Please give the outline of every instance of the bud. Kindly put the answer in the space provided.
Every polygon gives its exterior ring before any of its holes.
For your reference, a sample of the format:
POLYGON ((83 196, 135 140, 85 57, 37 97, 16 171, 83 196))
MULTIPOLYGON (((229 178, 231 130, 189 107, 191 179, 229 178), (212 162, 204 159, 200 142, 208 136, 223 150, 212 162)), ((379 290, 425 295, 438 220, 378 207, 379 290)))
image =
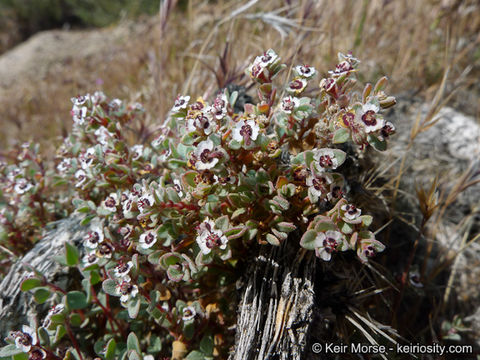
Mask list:
POLYGON ((396 100, 395 97, 391 96, 389 96, 379 102, 381 108, 386 109, 391 107, 395 105, 396 104, 396 100))

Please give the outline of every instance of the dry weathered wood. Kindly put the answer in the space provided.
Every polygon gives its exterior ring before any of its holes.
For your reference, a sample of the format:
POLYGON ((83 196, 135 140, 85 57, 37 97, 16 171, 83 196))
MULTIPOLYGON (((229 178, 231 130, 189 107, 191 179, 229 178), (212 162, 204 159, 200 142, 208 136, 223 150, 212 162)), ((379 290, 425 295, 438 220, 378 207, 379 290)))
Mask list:
POLYGON ((64 243, 68 241, 77 244, 82 240, 88 228, 80 225, 80 220, 77 216, 56 222, 53 229, 47 232, 43 239, 36 244, 26 255, 12 266, 8 273, 0 284, 0 335, 2 339, 8 335, 9 331, 20 329, 23 324, 31 324, 36 321, 41 322, 40 314, 44 314, 50 304, 37 305, 34 300, 31 292, 24 293, 20 289, 20 285, 22 281, 30 272, 28 269, 29 266, 44 274, 49 281, 65 288, 69 280, 68 275, 68 269, 57 263, 54 259, 55 256, 63 254, 64 248, 64 243))
POLYGON ((300 359, 305 349, 314 301, 314 292, 313 288, 315 272, 315 258, 312 253, 300 249, 292 242, 287 241, 280 247, 262 247, 259 254, 248 270, 246 275, 239 306, 235 347, 229 359, 233 360, 300 359))

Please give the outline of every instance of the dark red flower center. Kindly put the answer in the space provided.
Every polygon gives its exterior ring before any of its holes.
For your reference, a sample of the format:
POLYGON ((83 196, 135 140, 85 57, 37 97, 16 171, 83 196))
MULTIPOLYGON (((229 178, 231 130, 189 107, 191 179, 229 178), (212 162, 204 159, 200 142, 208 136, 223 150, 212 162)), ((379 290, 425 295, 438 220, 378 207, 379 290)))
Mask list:
POLYGON ((250 125, 246 124, 244 124, 241 128, 239 133, 244 139, 244 141, 247 146, 250 145, 251 141, 251 137, 253 133, 253 130, 250 125))
POLYGON ((298 90, 302 89, 304 85, 303 86, 303 82, 299 79, 297 79, 290 82, 289 86, 291 89, 298 90))
POLYGON ((335 251, 338 245, 337 241, 334 238, 328 237, 323 241, 323 246, 325 250, 327 253, 331 253, 335 251))
POLYGON ((153 242, 155 238, 153 234, 150 231, 145 237, 145 243, 149 244, 153 242))
POLYGON ((333 161, 331 157, 328 155, 321 155, 319 161, 320 166, 325 168, 326 167, 331 167, 333 165, 333 161))
POLYGON ((349 125, 353 124, 353 123, 355 116, 353 113, 347 112, 349 113, 344 114, 342 118, 343 122, 346 126, 351 126, 349 125))
POLYGON ((193 104, 192 103, 191 109, 194 110, 200 110, 204 108, 204 104, 203 106, 202 102, 198 101, 193 104))
POLYGON ((116 202, 113 196, 109 196, 105 201, 105 205, 108 207, 116 207, 116 202))
POLYGON ((375 115, 375 112, 372 110, 367 110, 362 116, 362 121, 368 126, 374 126, 378 123, 377 122, 375 115))
POLYGON ((207 236, 206 241, 206 246, 210 249, 221 245, 221 243, 220 236, 217 234, 211 233, 207 236))
POLYGON ((120 286, 120 291, 122 295, 127 295, 131 293, 133 289, 133 285, 129 282, 123 281, 121 285, 120 286))

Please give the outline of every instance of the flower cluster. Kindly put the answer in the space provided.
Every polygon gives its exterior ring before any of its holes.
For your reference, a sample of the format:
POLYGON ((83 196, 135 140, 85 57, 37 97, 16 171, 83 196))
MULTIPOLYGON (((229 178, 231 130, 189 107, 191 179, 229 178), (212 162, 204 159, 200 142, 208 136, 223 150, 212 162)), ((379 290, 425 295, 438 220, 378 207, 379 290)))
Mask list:
MULTIPOLYGON (((339 63, 318 86, 316 69, 308 65, 295 66, 283 98, 278 98, 273 79, 286 67, 271 48, 253 60, 246 73, 257 83, 258 103, 245 105, 243 111, 234 111, 238 92, 221 91, 210 100, 181 95, 172 101, 171 111, 150 143, 128 144, 127 126, 143 115, 139 104, 127 104, 117 99, 111 100, 101 93, 72 98, 73 133, 64 142, 58 154, 56 181, 75 185, 67 192, 68 202, 90 227, 78 249, 68 242, 65 247, 64 265, 78 268, 83 277, 80 288, 60 289, 37 273, 23 282, 22 289, 39 291, 57 304, 39 328, 41 350, 53 355, 63 344, 59 339, 69 335, 73 347, 62 350, 108 359, 168 356, 179 351, 194 358, 225 357, 233 334, 225 330, 234 324, 236 310, 231 304, 237 263, 255 242, 277 246, 286 241, 298 242, 299 247, 314 251, 320 261, 334 261, 339 252, 354 251, 362 263, 385 249, 369 229, 373 219, 352 203, 342 166, 348 158, 370 146, 382 151, 395 127, 381 116, 381 110, 394 104, 395 100, 384 93, 386 78, 381 79, 374 87, 367 85, 360 100, 352 92, 359 61, 351 55, 339 54, 339 63), (100 337, 95 345, 95 353, 75 340, 74 330, 87 325, 100 337), (308 88, 317 88, 316 96, 310 98, 308 88), (350 154, 342 143, 352 143, 350 154)), ((9 171, 11 191, 22 197, 38 185, 13 167, 9 171)), ((30 342, 19 333, 11 338, 34 349, 33 334, 30 342)))

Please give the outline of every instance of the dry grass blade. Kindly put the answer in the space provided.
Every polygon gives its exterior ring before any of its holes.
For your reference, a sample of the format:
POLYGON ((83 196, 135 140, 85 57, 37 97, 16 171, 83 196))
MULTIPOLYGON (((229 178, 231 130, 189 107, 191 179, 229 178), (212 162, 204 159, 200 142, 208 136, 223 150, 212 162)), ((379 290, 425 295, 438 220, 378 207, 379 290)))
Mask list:
MULTIPOLYGON (((360 331, 370 343, 371 344, 376 346, 379 344, 364 327, 354 319, 348 315, 346 315, 345 318, 358 329, 360 330, 360 331)), ((385 360, 389 360, 382 354, 379 355, 385 360)))

